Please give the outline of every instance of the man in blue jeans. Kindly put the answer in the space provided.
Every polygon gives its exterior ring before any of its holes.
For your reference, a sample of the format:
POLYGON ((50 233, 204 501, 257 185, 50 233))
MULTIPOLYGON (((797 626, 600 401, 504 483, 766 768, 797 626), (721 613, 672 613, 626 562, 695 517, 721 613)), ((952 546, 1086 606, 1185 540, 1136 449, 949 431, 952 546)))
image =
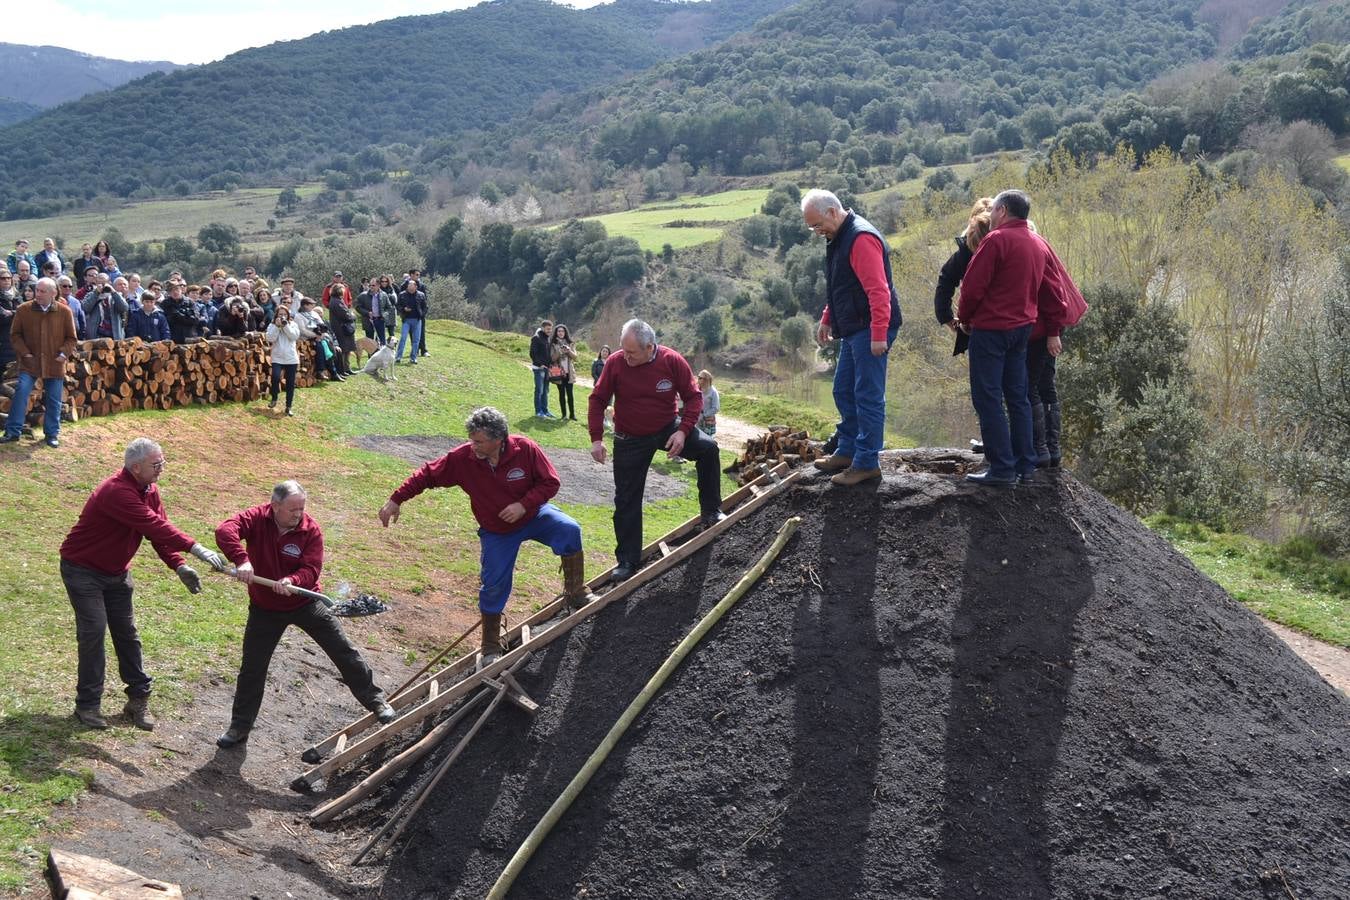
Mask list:
POLYGON ((1033 443, 1032 411, 1027 392, 1026 356, 1029 336, 1040 315, 1047 327, 1049 353, 1059 354, 1059 333, 1068 312, 1051 263, 1055 256, 1046 242, 1027 227, 1031 201, 1022 191, 1010 190, 998 194, 991 209, 991 231, 980 243, 963 279, 957 317, 962 330, 970 335, 969 369, 972 403, 979 419, 988 470, 967 476, 967 481, 1002 488, 1033 481, 1036 465, 1033 443))
POLYGON ((418 350, 427 310, 427 297, 420 289, 418 281, 411 277, 404 285, 398 296, 396 303, 399 316, 402 321, 402 330, 396 353, 396 362, 401 362, 405 345, 411 340, 409 364, 415 365, 418 361, 418 350))
POLYGON ((19 376, 0 444, 19 441, 31 393, 38 380, 43 382, 45 408, 43 424, 46 445, 54 448, 59 446, 60 415, 66 361, 75 350, 76 336, 74 319, 70 308, 56 302, 57 288, 54 279, 42 278, 36 284, 36 299, 20 305, 12 319, 10 337, 11 345, 18 362, 19 376))
POLYGON ((833 392, 841 420, 837 430, 837 448, 831 457, 815 462, 818 469, 835 473, 830 480, 836 485, 854 485, 880 476, 878 456, 884 441, 886 380, 888 353, 902 321, 889 260, 889 249, 879 230, 851 210, 845 210, 835 194, 817 189, 804 194, 801 204, 804 223, 815 233, 826 237, 827 304, 818 328, 817 342, 824 347, 836 335, 840 341, 833 392))
POLYGON ((554 418, 548 408, 549 386, 548 371, 552 362, 550 343, 553 323, 545 319, 530 340, 530 358, 534 379, 534 413, 537 417, 554 418))

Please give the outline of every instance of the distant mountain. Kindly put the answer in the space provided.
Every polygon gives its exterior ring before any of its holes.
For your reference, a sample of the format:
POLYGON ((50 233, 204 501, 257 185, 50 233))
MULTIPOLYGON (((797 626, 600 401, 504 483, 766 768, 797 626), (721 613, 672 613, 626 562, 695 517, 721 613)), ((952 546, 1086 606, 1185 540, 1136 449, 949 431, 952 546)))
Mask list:
POLYGON ((121 195, 230 185, 280 177, 307 177, 317 161, 396 143, 412 145, 489 127, 525 114, 545 94, 560 97, 640 71, 684 48, 712 43, 787 5, 790 0, 714 0, 697 4, 650 0, 621 0, 584 11, 539 0, 498 0, 457 12, 396 19, 243 51, 208 65, 140 79, 105 96, 76 101, 0 132, 0 206, 8 217, 41 214, 65 198, 89 198, 91 172, 99 172, 103 189, 121 195), (98 141, 47 142, 40 137, 92 129, 104 138, 98 141))
POLYGON ((0 96, 41 109, 50 108, 92 93, 109 90, 153 72, 166 72, 181 68, 176 64, 162 61, 136 62, 105 58, 56 47, 0 43, 0 96))
POLYGON ((0 97, 0 128, 32 117, 42 112, 41 107, 4 97, 0 97))

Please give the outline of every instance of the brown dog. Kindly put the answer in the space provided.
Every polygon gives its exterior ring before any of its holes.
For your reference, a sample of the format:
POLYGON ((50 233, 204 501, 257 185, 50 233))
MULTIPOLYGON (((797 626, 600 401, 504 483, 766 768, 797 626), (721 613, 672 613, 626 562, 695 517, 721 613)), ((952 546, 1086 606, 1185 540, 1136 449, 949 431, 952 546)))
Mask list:
POLYGON ((355 348, 356 364, 359 368, 361 364, 361 359, 363 354, 367 359, 381 347, 375 340, 366 337, 362 337, 355 340, 355 348))

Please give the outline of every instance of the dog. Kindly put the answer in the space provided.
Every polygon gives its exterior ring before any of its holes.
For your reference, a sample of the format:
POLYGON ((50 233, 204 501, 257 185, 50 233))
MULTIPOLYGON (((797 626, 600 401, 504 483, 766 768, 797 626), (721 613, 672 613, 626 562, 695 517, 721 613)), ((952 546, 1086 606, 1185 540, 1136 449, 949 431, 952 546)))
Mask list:
POLYGON ((397 380, 394 369, 395 351, 397 344, 397 338, 391 336, 385 345, 371 354, 362 371, 380 379, 385 382, 397 380))
POLYGON ((356 363, 358 366, 362 365, 361 361, 363 354, 367 359, 378 350, 380 345, 372 338, 362 337, 355 340, 355 353, 356 363))

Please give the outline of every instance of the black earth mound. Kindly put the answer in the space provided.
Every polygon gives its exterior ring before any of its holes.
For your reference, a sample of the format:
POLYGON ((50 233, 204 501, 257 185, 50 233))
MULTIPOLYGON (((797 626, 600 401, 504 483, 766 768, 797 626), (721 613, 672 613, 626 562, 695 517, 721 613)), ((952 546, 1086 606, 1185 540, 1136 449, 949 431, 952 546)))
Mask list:
MULTIPOLYGON (((544 707, 533 720, 511 708, 490 722, 423 809, 386 875, 383 896, 402 898, 483 897, 518 845, 679 639, 760 555, 785 517, 801 513, 804 524, 765 579, 708 636, 634 726, 516 883, 513 898, 845 898, 1350 897, 1350 705, 1242 608, 1139 522, 1070 478, 1036 490, 994 491, 934 475, 891 475, 853 490, 812 482, 777 501, 653 585, 614 605, 533 659, 519 680, 544 707)), ((388 790, 340 827, 374 827, 400 798, 388 790)), ((421 784, 435 758, 397 786, 421 784)))

